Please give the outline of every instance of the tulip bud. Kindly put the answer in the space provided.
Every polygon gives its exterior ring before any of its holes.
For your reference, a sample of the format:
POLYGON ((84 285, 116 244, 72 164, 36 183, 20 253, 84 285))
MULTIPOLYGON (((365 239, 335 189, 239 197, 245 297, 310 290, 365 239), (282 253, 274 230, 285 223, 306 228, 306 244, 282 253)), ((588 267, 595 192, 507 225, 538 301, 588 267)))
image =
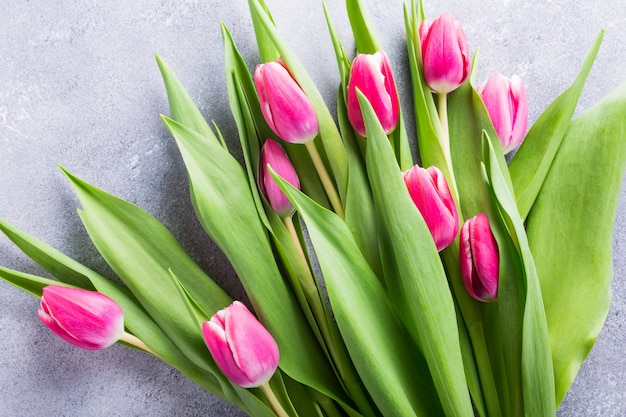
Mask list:
POLYGON ((278 347, 274 339, 261 323, 254 317, 243 303, 236 301, 226 308, 217 312, 209 321, 203 323, 202 331, 205 342, 215 361, 225 375, 233 382, 245 388, 259 387, 269 381, 276 370, 279 360, 279 352, 278 347))
POLYGON ((442 172, 434 165, 426 169, 416 165, 404 173, 404 179, 411 197, 425 221, 433 237, 438 251, 440 251, 446 247, 455 239, 458 229, 458 216, 455 204, 446 180, 442 172))
POLYGON ((314 139, 318 133, 318 123, 316 114, 312 104, 299 85, 282 62, 279 60, 258 65, 255 70, 254 81, 260 103, 262 113, 266 121, 275 134, 282 139, 291 143, 304 143, 314 139))
POLYGON ((124 323, 123 312, 117 303, 108 297, 100 293, 77 288, 52 285, 43 288, 40 308, 38 312, 39 318, 47 327, 64 340, 78 347, 91 350, 97 350, 107 348, 119 340, 124 331, 124 323))
POLYGON ((296 172, 287 155, 281 146, 271 139, 267 139, 261 150, 259 165, 259 173, 258 177, 260 190, 274 211, 281 217, 291 216, 294 212, 294 207, 271 176, 269 172, 268 166, 272 168, 277 174, 296 188, 300 189, 299 179, 296 172))
POLYGON ((480 213, 463 224, 460 234, 460 266, 462 278, 468 293, 475 299, 479 301, 494 301, 497 296, 499 273, 499 254, 497 244, 493 235, 486 215, 480 213))
POLYGON ((446 13, 442 15, 432 22, 422 21, 419 30, 424 78, 430 89, 437 93, 447 93, 456 89, 468 78, 470 71, 470 56, 463 28, 458 20, 446 13))
POLYGON ((511 151, 521 144, 525 136, 528 120, 528 103, 526 91, 520 77, 513 75, 510 79, 498 73, 493 73, 477 90, 483 100, 492 121, 503 150, 505 154, 511 151))
POLYGON ((347 107, 349 120, 354 129, 362 136, 366 135, 365 127, 356 91, 357 87, 365 95, 372 107, 386 134, 394 130, 398 122, 399 112, 399 100, 389 60, 385 52, 381 50, 373 54, 360 54, 354 60, 351 68, 347 91, 347 107))

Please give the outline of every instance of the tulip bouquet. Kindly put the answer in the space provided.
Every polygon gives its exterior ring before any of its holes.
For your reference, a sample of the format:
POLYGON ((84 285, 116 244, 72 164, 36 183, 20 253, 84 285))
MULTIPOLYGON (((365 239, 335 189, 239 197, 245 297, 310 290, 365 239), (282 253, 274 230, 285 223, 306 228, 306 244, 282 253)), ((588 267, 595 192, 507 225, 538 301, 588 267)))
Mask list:
POLYGON ((80 216, 93 243, 117 276, 111 280, 0 219, 0 230, 54 278, 46 278, 0 267, 1 278, 41 299, 39 319, 63 340, 85 349, 102 349, 118 342, 143 351, 171 364, 198 384, 253 416, 553 416, 602 327, 610 304, 611 247, 617 198, 626 167, 626 84, 574 119, 573 113, 601 41, 602 33, 589 51, 577 78, 528 129, 528 102, 522 79, 495 74, 482 83, 476 83, 476 54, 472 57, 460 22, 448 14, 427 20, 421 3, 406 4, 404 12, 417 138, 409 137, 391 66, 361 0, 345 0, 358 51, 347 54, 325 10, 338 68, 337 114, 333 116, 306 70, 277 29, 264 0, 248 0, 261 60, 251 73, 226 27, 222 27, 229 102, 239 135, 243 164, 231 154, 218 128, 208 124, 166 61, 157 57, 169 99, 170 115, 161 117, 177 143, 187 169, 193 205, 201 225, 230 261, 249 299, 233 301, 183 250, 169 231, 145 210, 95 187, 62 168, 81 201, 80 216))

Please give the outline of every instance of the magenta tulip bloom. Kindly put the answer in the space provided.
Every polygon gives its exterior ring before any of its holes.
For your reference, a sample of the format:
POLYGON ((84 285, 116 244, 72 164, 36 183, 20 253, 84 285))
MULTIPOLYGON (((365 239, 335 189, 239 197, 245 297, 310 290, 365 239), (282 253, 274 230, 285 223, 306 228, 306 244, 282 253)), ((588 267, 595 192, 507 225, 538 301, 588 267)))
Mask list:
POLYGON ((499 273, 499 254, 497 244, 493 235, 486 215, 480 213, 463 224, 460 234, 460 266, 462 278, 468 293, 475 299, 479 301, 494 301, 497 296, 499 273))
POLYGON ((260 157, 258 178, 260 190, 274 211, 281 217, 291 216, 295 209, 269 173, 268 166, 272 168, 277 174, 296 188, 300 189, 300 185, 298 176, 292 164, 287 155, 281 146, 271 139, 267 139, 261 150, 260 157))
POLYGON ((356 91, 358 89, 369 101, 386 134, 394 130, 398 122, 399 114, 399 100, 389 60, 385 52, 381 50, 373 54, 359 54, 354 60, 351 68, 347 91, 347 108, 349 121, 355 130, 362 136, 366 135, 365 127, 356 91))
POLYGON ((82 289, 51 285, 43 288, 40 308, 38 312, 39 318, 47 327, 64 340, 83 349, 96 350, 107 348, 119 340, 124 331, 124 323, 123 312, 117 303, 108 297, 100 293, 82 289))
POLYGON ((446 180, 442 172, 434 166, 425 169, 416 165, 404 173, 404 179, 411 197, 425 221, 433 237, 438 251, 440 251, 446 247, 455 239, 458 229, 458 216, 455 204, 446 180))
POLYGON ((233 382, 245 388, 259 387, 269 381, 277 368, 279 360, 279 352, 278 347, 274 339, 261 323, 254 317, 243 303, 236 301, 228 307, 219 311, 208 321, 203 323, 202 331, 205 342, 215 361, 226 376, 233 382))
POLYGON ((477 90, 481 96, 495 128, 496 132, 505 154, 511 151, 521 144, 525 136, 528 120, 528 101, 526 91, 520 77, 513 75, 510 79, 498 73, 493 73, 477 90))
POLYGON ((312 104, 299 85, 282 62, 280 60, 257 65, 254 75, 254 82, 260 102, 262 114, 270 127, 277 136, 290 143, 304 143, 314 139, 318 133, 318 124, 317 117, 312 104))
POLYGON ((459 21, 446 12, 431 23, 424 20, 421 24, 419 30, 424 78, 430 89, 437 93, 448 93, 456 89, 468 78, 470 71, 470 55, 463 29, 459 21))

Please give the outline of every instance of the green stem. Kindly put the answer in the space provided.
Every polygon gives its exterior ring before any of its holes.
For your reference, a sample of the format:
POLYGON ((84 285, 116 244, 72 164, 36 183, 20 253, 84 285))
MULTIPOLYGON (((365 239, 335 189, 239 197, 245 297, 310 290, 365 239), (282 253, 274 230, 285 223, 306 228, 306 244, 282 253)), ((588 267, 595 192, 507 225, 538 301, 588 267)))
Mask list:
POLYGON ((344 209, 336 189, 332 181, 317 149, 313 140, 305 143, 306 148, 318 173, 320 179, 331 204, 336 214, 340 216, 343 220, 345 217, 344 209))
POLYGON ((282 406, 275 395, 268 383, 265 383, 259 387, 267 399, 275 413, 279 417, 289 417, 289 415, 282 406))
POLYGON ((450 144, 447 104, 447 93, 437 93, 438 103, 438 107, 437 105, 439 120, 442 130, 442 137, 439 138, 440 145, 447 165, 449 187, 452 193, 454 199, 458 208, 459 201, 459 197, 452 162, 450 144))
POLYGON ((145 343, 135 336, 125 331, 121 335, 119 340, 128 344, 136 347, 147 352, 160 359, 164 359, 145 344, 145 343))

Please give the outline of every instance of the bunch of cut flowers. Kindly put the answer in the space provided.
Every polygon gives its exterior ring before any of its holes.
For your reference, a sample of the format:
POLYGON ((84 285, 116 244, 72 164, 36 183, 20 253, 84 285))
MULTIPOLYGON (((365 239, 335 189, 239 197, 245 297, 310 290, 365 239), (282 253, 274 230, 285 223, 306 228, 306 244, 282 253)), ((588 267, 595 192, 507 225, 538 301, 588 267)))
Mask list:
POLYGON ((325 10, 338 68, 337 113, 333 115, 303 65, 276 28, 264 0, 248 0, 261 60, 251 73, 226 27, 222 26, 229 104, 238 130, 243 164, 232 155, 218 127, 208 124, 166 61, 157 58, 169 99, 170 115, 161 118, 180 149, 188 174, 192 202, 201 225, 230 261, 249 299, 233 300, 197 265, 159 221, 140 208, 95 187, 62 168, 81 201, 80 217, 94 245, 117 276, 113 281, 0 219, 0 231, 55 278, 46 278, 0 267, 0 278, 42 299, 38 313, 43 324, 65 341, 92 351, 120 343, 147 352, 176 368, 204 388, 254 416, 350 417, 397 416, 551 416, 557 409, 599 333, 610 305, 611 248, 617 199, 626 166, 626 84, 577 117, 572 116, 602 39, 602 33, 591 47, 576 79, 528 129, 528 98, 521 78, 497 74, 477 83, 475 54, 470 53, 460 21, 448 14, 426 19, 422 2, 405 5, 404 13, 416 136, 409 137, 390 62, 375 33, 363 2, 345 0, 356 44, 356 54, 347 54, 325 10), (419 164, 411 153, 412 146, 419 150, 419 164))

